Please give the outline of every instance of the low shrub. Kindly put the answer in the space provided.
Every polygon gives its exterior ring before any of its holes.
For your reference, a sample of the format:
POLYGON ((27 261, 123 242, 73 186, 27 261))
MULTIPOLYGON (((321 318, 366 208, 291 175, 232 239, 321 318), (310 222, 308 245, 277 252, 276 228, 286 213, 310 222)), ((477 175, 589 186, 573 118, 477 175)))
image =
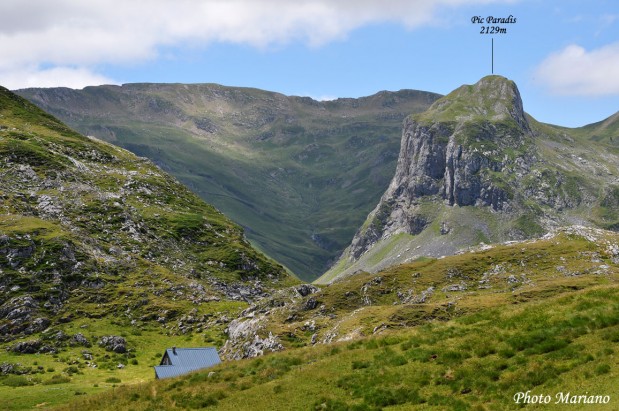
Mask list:
POLYGON ((610 365, 606 364, 599 364, 595 369, 595 374, 597 375, 601 375, 609 373, 611 368, 610 365))
POLYGON ((356 360, 352 362, 352 368, 353 370, 360 369, 369 368, 371 365, 372 364, 368 361, 356 361, 356 360))
POLYGON ((67 383, 71 381, 71 378, 67 376, 64 376, 60 374, 54 374, 50 379, 43 382, 44 385, 51 385, 58 384, 67 383))
POLYGON ((28 386, 33 385, 33 382, 29 379, 23 375, 9 375, 3 379, 2 382, 3 385, 13 387, 17 387, 28 386))

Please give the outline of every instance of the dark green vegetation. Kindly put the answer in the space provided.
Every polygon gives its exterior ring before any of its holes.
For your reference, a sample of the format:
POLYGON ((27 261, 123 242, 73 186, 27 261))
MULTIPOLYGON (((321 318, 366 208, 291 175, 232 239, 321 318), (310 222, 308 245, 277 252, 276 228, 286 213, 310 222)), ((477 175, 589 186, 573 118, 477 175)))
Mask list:
MULTIPOLYGON (((526 409, 580 409, 615 410, 619 400, 617 346, 619 339, 619 235, 601 230, 569 228, 541 240, 505 245, 437 260, 426 260, 392 268, 374 275, 361 274, 333 284, 306 298, 301 304, 270 310, 271 331, 289 336, 288 347, 308 345, 256 359, 223 364, 208 371, 176 379, 122 387, 114 391, 81 399, 61 409, 65 410, 150 409, 246 409, 249 403, 254 410, 378 410, 382 409, 459 410, 492 410, 521 409, 513 400, 514 393, 531 391, 531 395, 552 395, 552 404, 526 409), (569 393, 573 395, 609 395, 612 400, 606 405, 577 406, 554 403, 556 393, 569 393), (322 337, 332 333, 332 344, 309 346, 312 332, 322 337), (308 309, 307 301, 312 298, 320 302, 315 308, 308 309)), ((262 312, 258 305, 253 314, 262 312)))
POLYGON ((393 174, 399 150, 403 118, 411 113, 424 111, 439 96, 433 93, 405 90, 397 92, 381 92, 370 97, 320 102, 308 98, 292 97, 260 90, 226 87, 211 84, 199 85, 130 84, 121 86, 88 87, 83 90, 57 89, 21 89, 20 94, 83 133, 111 142, 150 159, 184 183, 192 190, 245 228, 249 239, 261 249, 305 280, 312 280, 325 271, 344 249, 363 220, 381 196, 393 174))
MULTIPOLYGON (((53 385, 76 383, 79 391, 93 391, 93 384, 102 383, 117 371, 132 381, 153 376, 151 366, 165 347, 182 338, 194 345, 223 344, 226 316, 233 316, 247 306, 247 301, 269 293, 274 289, 296 283, 280 266, 253 249, 245 239, 241 228, 148 161, 107 143, 81 136, 21 97, 0 87, 0 346, 0 390, 26 385, 32 394, 14 403, 22 407, 53 385), (104 337, 122 337, 121 344, 106 344, 104 337)), ((57 392, 49 401, 66 401, 67 391, 57 392)))

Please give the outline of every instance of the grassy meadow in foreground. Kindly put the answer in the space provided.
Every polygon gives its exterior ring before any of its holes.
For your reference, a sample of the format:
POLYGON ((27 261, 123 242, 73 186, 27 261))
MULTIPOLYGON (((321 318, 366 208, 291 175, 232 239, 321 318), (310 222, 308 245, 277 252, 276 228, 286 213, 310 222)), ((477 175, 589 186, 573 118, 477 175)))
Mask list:
MULTIPOLYGON (((619 289, 613 283, 536 302, 487 309, 443 323, 430 323, 416 328, 355 341, 288 351, 250 360, 223 364, 207 371, 175 379, 121 387, 103 394, 79 400, 60 409, 64 410, 101 409, 154 410, 211 408, 221 410, 247 409, 260 410, 350 410, 407 409, 500 410, 521 408, 512 399, 516 393, 531 390, 532 394, 551 394, 570 392, 575 395, 610 395, 611 402, 591 409, 616 410, 619 399, 617 344, 619 337, 619 289)), ((562 409, 566 404, 550 404, 542 409, 562 409)))

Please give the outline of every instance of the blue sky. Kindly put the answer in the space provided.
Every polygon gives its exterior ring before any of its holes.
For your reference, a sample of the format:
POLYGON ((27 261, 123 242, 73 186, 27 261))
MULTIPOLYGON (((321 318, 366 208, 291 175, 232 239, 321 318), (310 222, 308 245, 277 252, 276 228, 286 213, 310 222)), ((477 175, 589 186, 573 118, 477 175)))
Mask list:
POLYGON ((494 38, 494 72, 514 80, 520 89, 526 111, 541 121, 568 126, 578 126, 599 121, 619 111, 619 3, 614 0, 303 0, 124 0, 3 0, 0 7, 0 85, 10 88, 65 86, 79 88, 89 85, 142 82, 214 83, 261 88, 291 95, 305 95, 318 99, 366 96, 382 90, 417 89, 445 94, 462 84, 471 84, 491 72, 491 43, 494 38), (471 16, 516 17, 516 24, 497 24, 508 31, 504 34, 478 34, 482 25, 471 24, 471 16))

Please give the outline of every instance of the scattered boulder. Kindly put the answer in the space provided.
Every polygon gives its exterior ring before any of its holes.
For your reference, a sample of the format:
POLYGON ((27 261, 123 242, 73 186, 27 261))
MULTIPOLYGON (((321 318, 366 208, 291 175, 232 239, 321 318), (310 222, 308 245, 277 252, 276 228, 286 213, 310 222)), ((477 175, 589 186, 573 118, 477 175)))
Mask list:
POLYGON ((60 330, 51 337, 54 340, 59 343, 65 341, 69 339, 70 337, 61 330, 60 330))
POLYGON ((54 354, 58 352, 58 351, 55 347, 48 345, 44 345, 37 351, 40 353, 54 354))
POLYGON ((73 345, 78 345, 86 347, 90 347, 91 345, 90 341, 81 333, 76 333, 71 339, 70 344, 73 345))
POLYGON ((38 352, 42 345, 41 340, 32 340, 28 341, 25 341, 17 343, 11 347, 11 351, 22 354, 32 354, 38 352))
POLYGON ((31 367, 26 367, 19 363, 14 363, 4 362, 0 364, 0 375, 9 375, 7 374, 22 375, 27 374, 31 371, 31 367))
POLYGON ((24 333, 30 335, 28 334, 33 334, 39 332, 40 332, 48 328, 51 323, 49 319, 41 317, 34 319, 31 324, 27 326, 24 330, 24 333))
POLYGON ((313 297, 310 297, 305 303, 303 306, 303 310, 305 310, 307 311, 315 309, 321 303, 313 297))
POLYGON ((316 331, 317 327, 316 328, 315 320, 310 320, 312 321, 306 321, 302 327, 301 326, 301 331, 309 331, 313 332, 316 331))
POLYGON ((313 294, 321 290, 317 287, 313 285, 307 284, 302 284, 302 285, 296 288, 297 293, 303 297, 305 297, 311 294, 313 294))
POLYGON ((15 372, 19 365, 11 363, 4 362, 0 364, 0 374, 4 375, 11 374, 15 373, 15 372))
POLYGON ((118 353, 123 353, 127 352, 126 341, 123 337, 117 336, 105 336, 100 339, 98 344, 106 349, 106 350, 111 351, 118 353))
POLYGON ((443 292, 456 292, 463 291, 467 290, 467 284, 463 282, 459 284, 451 284, 447 286, 442 289, 443 292))

